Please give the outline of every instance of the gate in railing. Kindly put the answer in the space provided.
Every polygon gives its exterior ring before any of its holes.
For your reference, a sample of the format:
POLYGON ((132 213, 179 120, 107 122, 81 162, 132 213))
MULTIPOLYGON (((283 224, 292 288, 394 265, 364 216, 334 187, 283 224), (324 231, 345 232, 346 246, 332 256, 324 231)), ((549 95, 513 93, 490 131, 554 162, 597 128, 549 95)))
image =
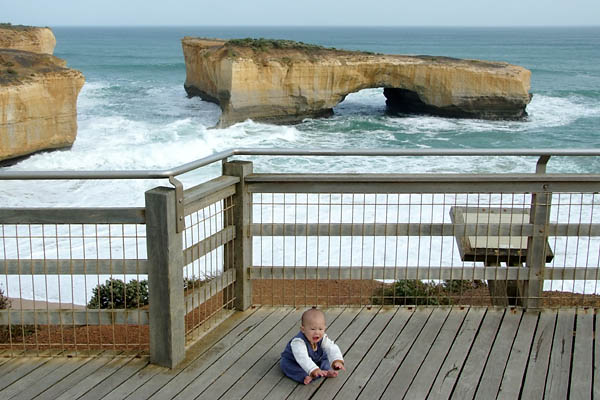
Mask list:
POLYGON ((549 156, 599 156, 600 152, 567 150, 559 151, 399 151, 261 150, 243 149, 224 152, 168 171, 60 172, 2 172, 0 179, 146 179, 169 178, 175 188, 157 188, 147 192, 145 208, 45 209, 0 209, 0 271, 4 276, 0 286, 12 304, 0 303, 0 350, 7 354, 65 355, 130 352, 149 353, 153 362, 172 367, 184 357, 186 347, 235 309, 242 310, 253 304, 308 306, 399 305, 519 305, 532 309, 551 307, 598 307, 600 243, 600 174, 546 174, 545 169, 549 156), (396 174, 254 173, 251 162, 227 160, 234 156, 375 156, 539 156, 536 173, 514 174, 396 174), (185 191, 175 176, 223 160, 223 175, 185 191))

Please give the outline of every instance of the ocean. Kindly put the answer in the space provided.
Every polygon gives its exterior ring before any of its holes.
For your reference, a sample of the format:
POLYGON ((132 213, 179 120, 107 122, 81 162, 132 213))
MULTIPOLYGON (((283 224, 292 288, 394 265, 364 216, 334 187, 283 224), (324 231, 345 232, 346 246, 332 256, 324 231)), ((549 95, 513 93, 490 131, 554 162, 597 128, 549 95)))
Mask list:
MULTIPOLYGON (((57 40, 55 55, 66 60, 69 66, 82 71, 87 79, 78 99, 78 137, 71 149, 37 154, 1 170, 111 170, 166 169, 233 147, 328 148, 440 149, 571 148, 600 148, 600 27, 578 28, 416 28, 380 27, 374 28, 254 27, 52 27, 57 40), (334 109, 334 116, 322 119, 308 119, 298 125, 272 125, 246 121, 224 129, 212 129, 219 119, 220 107, 197 98, 187 98, 184 88, 185 68, 180 40, 185 36, 224 38, 260 37, 301 41, 335 48, 393 54, 434 55, 510 62, 531 69, 533 99, 527 108, 528 118, 522 121, 494 121, 418 116, 393 117, 386 114, 382 88, 367 89, 350 95, 334 109)), ((255 160, 255 171, 406 172, 534 172, 536 159, 476 158, 313 158, 309 159, 272 157, 255 160)), ((144 206, 144 191, 167 181, 0 181, 0 204, 6 207, 86 206, 144 206)), ((32 280, 0 280, 0 286, 19 287, 23 297, 85 304, 92 286, 72 298, 70 288, 60 295, 57 286, 71 287, 70 278, 64 275, 59 282, 39 284, 34 292, 32 280)), ((600 173, 600 160, 587 158, 552 158, 548 166, 549 172, 600 173)), ((217 175, 219 164, 181 177, 187 187, 217 175)), ((14 249, 0 250, 0 257, 10 257, 14 249)), ((589 281, 586 293, 597 291, 597 285, 589 281)), ((591 249, 600 248, 600 241, 591 239, 591 249)), ((597 250, 596 256, 587 262, 597 266, 597 250)), ((570 290, 583 291, 581 286, 570 286, 570 290)))
MULTIPOLYGON (((363 28, 265 27, 53 27, 57 42, 55 55, 66 60, 69 66, 82 71, 87 79, 78 99, 78 135, 74 146, 68 150, 38 154, 4 170, 78 170, 163 169, 179 165, 231 147, 336 148, 528 148, 594 148, 600 146, 600 27, 584 28, 401 28, 395 27, 363 28), (211 129, 218 121, 220 110, 216 105, 196 98, 188 99, 184 90, 185 68, 180 41, 185 35, 220 38, 259 37, 296 40, 336 48, 394 54, 432 55, 505 61, 531 69, 533 99, 527 109, 529 116, 525 121, 491 121, 423 116, 392 117, 385 114, 385 100, 381 88, 366 89, 350 95, 336 107, 334 116, 326 119, 309 119, 298 125, 277 126, 247 121, 225 129, 211 129)), ((93 182, 37 182, 33 185, 0 181, 0 203, 8 206, 109 205, 143 205, 143 191, 162 182, 112 182, 114 195, 106 196, 107 183, 93 182)), ((531 172, 536 160, 476 159, 421 159, 390 160, 376 159, 309 160, 309 165, 324 170, 351 172, 392 172, 409 168, 413 172, 531 172)), ((600 160, 576 159, 552 159, 548 171, 599 172, 600 160)), ((254 167, 258 170, 305 170, 307 160, 264 159, 254 167)), ((183 179, 189 185, 219 172, 216 166, 183 179)))

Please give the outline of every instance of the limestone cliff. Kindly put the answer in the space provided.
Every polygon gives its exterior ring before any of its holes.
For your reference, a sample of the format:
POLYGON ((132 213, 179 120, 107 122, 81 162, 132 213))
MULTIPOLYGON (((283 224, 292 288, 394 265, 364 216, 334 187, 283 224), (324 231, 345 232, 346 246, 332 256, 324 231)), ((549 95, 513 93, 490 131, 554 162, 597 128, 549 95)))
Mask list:
POLYGON ((517 119, 526 115, 525 109, 530 100, 530 70, 505 63, 424 56, 383 55, 327 49, 290 41, 240 40, 228 41, 185 37, 182 41, 187 73, 185 88, 190 96, 199 95, 204 99, 218 103, 223 111, 219 125, 226 126, 250 118, 255 120, 281 123, 298 122, 305 118, 331 114, 333 107, 344 99, 346 95, 363 89, 383 87, 389 109, 401 113, 418 112, 449 116, 497 119, 517 119))
POLYGON ((53 54, 56 43, 55 37, 51 29, 47 28, 23 26, 17 25, 0 24, 0 48, 20 50, 38 53, 53 54))
POLYGON ((65 67, 66 62, 51 55, 15 50, 0 49, 0 160, 14 158, 42 150, 71 146, 75 139, 77 131, 76 103, 78 94, 84 83, 84 78, 81 72, 65 67))

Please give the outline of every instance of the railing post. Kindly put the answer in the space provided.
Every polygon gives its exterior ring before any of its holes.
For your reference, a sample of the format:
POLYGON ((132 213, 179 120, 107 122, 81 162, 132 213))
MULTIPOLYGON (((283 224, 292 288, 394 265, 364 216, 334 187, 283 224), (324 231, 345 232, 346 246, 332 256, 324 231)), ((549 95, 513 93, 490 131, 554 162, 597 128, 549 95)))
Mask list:
POLYGON ((233 207, 230 215, 225 215, 226 225, 231 224, 235 225, 235 239, 232 245, 225 245, 225 254, 233 254, 227 258, 225 268, 235 268, 236 272, 236 279, 234 293, 235 298, 234 303, 234 307, 238 310, 244 310, 250 307, 252 303, 252 286, 249 277, 249 269, 252 263, 252 238, 250 234, 250 226, 252 219, 252 199, 251 194, 247 192, 245 181, 245 176, 253 173, 253 165, 250 161, 237 161, 224 162, 222 166, 222 171, 223 175, 236 176, 240 178, 240 182, 236 184, 236 192, 233 198, 233 207), (229 248, 233 245, 233 249, 229 248))
MULTIPOLYGON (((552 193, 544 191, 540 192, 532 193, 532 199, 530 215, 530 222, 534 227, 533 236, 528 237, 526 264, 529 280, 523 281, 521 291, 523 299, 523 306, 528 309, 534 310, 541 309, 544 280, 548 235, 547 228, 549 220, 552 193)), ((546 170, 546 164, 551 156, 541 156, 537 163, 536 170, 536 174, 545 174, 546 170)), ((548 185, 544 185, 545 191, 548 185)))
POLYGON ((146 216, 147 256, 149 262, 148 276, 150 339, 150 362, 173 369, 185 356, 185 336, 183 290, 183 262, 182 233, 177 233, 175 190, 171 188, 159 187, 145 192, 146 216))

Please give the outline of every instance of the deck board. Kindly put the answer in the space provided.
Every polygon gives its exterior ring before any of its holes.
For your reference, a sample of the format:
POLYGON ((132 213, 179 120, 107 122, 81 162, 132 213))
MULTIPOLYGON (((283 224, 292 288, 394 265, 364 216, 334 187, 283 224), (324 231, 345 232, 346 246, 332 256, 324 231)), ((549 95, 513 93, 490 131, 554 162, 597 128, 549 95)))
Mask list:
POLYGON ((567 398, 567 392, 569 384, 572 345, 574 324, 574 312, 571 310, 560 310, 558 314, 553 343, 548 374, 546 377, 546 388, 544 398, 550 400, 567 398))
POLYGON ((479 331, 471 348, 471 350, 464 365, 451 398, 458 400, 474 398, 479 382, 480 378, 484 372, 485 366, 487 361, 503 317, 506 310, 489 309, 485 316, 479 331))
POLYGON ((408 399, 426 399, 430 390, 432 381, 434 381, 443 362, 468 312, 466 308, 456 308, 451 310, 449 315, 441 329, 430 350, 409 387, 405 397, 408 399))
POLYGON ((433 344, 437 336, 450 312, 450 308, 435 308, 417 339, 396 372, 396 373, 383 395, 381 399, 386 400, 399 398, 403 397, 422 364, 433 344))
POLYGON ((593 310, 577 310, 576 317, 576 333, 574 347, 572 369, 572 374, 570 387, 569 398, 573 400, 589 400, 592 396, 593 353, 593 332, 594 314, 593 310))
POLYGON ((520 325, 513 344, 499 390, 497 398, 505 400, 512 399, 518 399, 524 376, 527 367, 527 363, 534 335, 538 320, 538 313, 524 312, 520 325))
POLYGON ((600 326, 597 309, 566 309, 535 312, 509 308, 481 307, 390 307, 324 308, 328 325, 327 332, 343 350, 346 369, 336 379, 320 379, 308 385, 299 384, 283 376, 279 366, 279 355, 291 337, 297 333, 302 310, 291 307, 266 307, 237 312, 188 348, 186 359, 177 368, 169 369, 149 364, 148 358, 106 351, 79 357, 46 357, 45 353, 32 353, 2 360, 0 364, 0 399, 211 399, 242 399, 253 400, 276 399, 409 399, 488 398, 511 399, 600 399, 599 386, 600 341, 596 339, 600 326))
POLYGON ((483 400, 491 397, 495 398, 500 388, 501 382, 521 320, 522 312, 516 310, 506 309, 503 320, 495 340, 482 374, 475 397, 476 400, 483 400))
POLYGON ((432 312, 432 308, 417 308, 416 310, 386 354, 358 398, 365 399, 379 398, 391 380, 415 341, 424 327, 432 312))
POLYGON ((463 366, 478 332, 487 310, 483 308, 472 308, 469 311, 450 349, 431 386, 427 398, 440 400, 449 398, 458 379, 463 366))

